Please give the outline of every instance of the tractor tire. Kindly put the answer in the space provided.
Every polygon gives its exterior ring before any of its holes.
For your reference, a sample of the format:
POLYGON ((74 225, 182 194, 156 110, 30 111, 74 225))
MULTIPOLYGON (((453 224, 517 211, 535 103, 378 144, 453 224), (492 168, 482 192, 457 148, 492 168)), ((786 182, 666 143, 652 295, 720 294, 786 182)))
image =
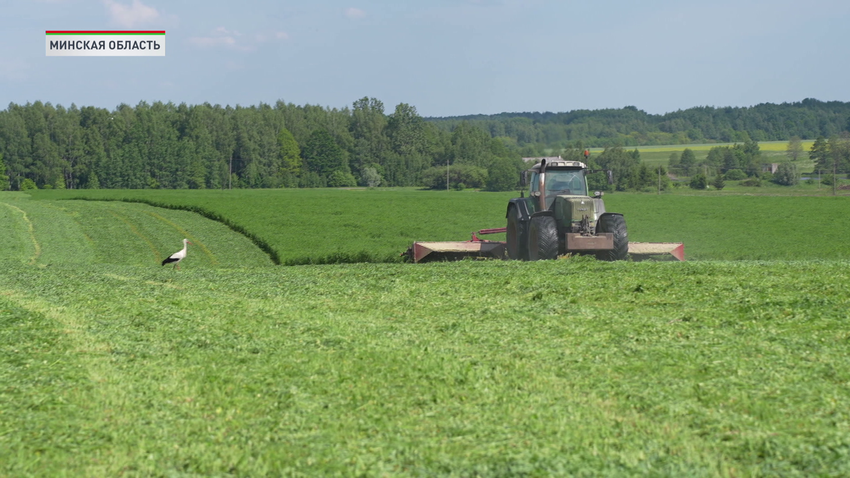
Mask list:
POLYGON ((596 228, 596 233, 613 233, 614 249, 600 252, 596 255, 599 260, 611 261, 624 260, 628 259, 628 247, 629 241, 625 218, 619 214, 605 213, 599 219, 596 228))
POLYGON ((506 238, 508 257, 512 260, 528 260, 527 246, 524 242, 527 236, 527 224, 520 221, 518 208, 515 206, 509 208, 507 216, 507 223, 506 238))
POLYGON ((532 217, 529 230, 528 251, 529 260, 543 260, 556 259, 558 254, 559 244, 557 227, 555 218, 551 216, 537 216, 532 217))

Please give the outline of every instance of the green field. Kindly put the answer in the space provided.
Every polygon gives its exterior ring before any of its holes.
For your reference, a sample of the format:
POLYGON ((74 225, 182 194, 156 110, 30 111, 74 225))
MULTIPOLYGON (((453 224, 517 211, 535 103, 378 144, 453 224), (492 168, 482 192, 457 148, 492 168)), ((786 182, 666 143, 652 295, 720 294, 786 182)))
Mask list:
MULTIPOLYGON (((517 192, 495 193, 468 191, 437 192, 409 189, 303 190, 279 189, 275 190, 190 191, 168 191, 124 190, 38 191, 33 197, 51 199, 31 202, 53 204, 52 199, 77 197, 141 200, 204 210, 258 236, 284 264, 351 262, 400 262, 399 255, 414 241, 453 241, 469 239, 472 231, 505 226, 505 209, 509 198, 517 196, 517 192)), ((850 259, 850 252, 844 238, 850 236, 850 223, 841 220, 848 203, 847 196, 833 197, 742 195, 712 191, 691 195, 678 194, 613 193, 605 196, 607 210, 625 214, 631 241, 668 242, 685 242, 687 258, 704 260, 775 259, 850 259)), ((805 186, 787 191, 805 194, 805 186)), ((774 188, 749 188, 769 193, 774 188)), ((71 204, 80 201, 58 201, 54 204, 71 204)))
MULTIPOLYGON (((651 166, 668 165, 671 154, 676 153, 680 154, 687 148, 693 151, 698 161, 705 160, 711 148, 722 146, 732 146, 736 143, 706 143, 702 144, 668 145, 650 146, 624 147, 629 151, 636 149, 640 152, 641 163, 651 166)), ((771 141, 758 143, 764 163, 781 163, 790 161, 787 155, 788 141, 771 141)), ((808 173, 813 170, 814 162, 808 158, 808 154, 814 142, 813 140, 806 140, 801 142, 803 149, 802 157, 796 161, 800 171, 808 173)), ((597 154, 602 152, 605 148, 590 148, 591 153, 597 154)))
POLYGON ((501 226, 508 193, 438 192, 407 190, 325 190, 317 191, 127 191, 0 193, 0 476, 846 476, 850 471, 850 357, 847 353, 850 286, 846 197, 695 196, 616 193, 606 197, 608 209, 626 212, 632 240, 685 240, 689 262, 606 263, 580 257, 540 262, 471 261, 425 264, 378 263, 278 266, 255 242, 263 242, 285 261, 352 259, 364 252, 388 261, 414 239, 463 239, 476 228, 501 226), (126 198, 198 209, 250 234, 251 238, 193 212, 124 202, 58 200, 82 194, 100 198, 126 198), (158 265, 186 236, 195 243, 179 271, 158 265))

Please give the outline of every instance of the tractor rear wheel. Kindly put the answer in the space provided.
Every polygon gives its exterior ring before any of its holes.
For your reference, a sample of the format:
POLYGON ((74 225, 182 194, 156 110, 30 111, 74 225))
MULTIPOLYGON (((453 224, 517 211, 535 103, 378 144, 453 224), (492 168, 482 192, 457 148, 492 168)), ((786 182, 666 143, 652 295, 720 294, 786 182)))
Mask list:
POLYGON ((602 251, 596 254, 597 259, 607 261, 626 260, 628 256, 628 242, 629 244, 627 229, 625 220, 623 216, 619 214, 605 213, 599 219, 596 228, 596 233, 613 233, 614 248, 611 250, 602 251))
POLYGON ((517 206, 513 206, 508 209, 507 219, 506 238, 508 255, 511 260, 528 260, 527 250, 527 246, 523 244, 523 240, 527 235, 525 230, 527 225, 519 220, 519 213, 517 206))
POLYGON ((557 259, 559 245, 557 227, 555 218, 551 216, 537 216, 532 217, 529 230, 528 251, 529 260, 557 259))

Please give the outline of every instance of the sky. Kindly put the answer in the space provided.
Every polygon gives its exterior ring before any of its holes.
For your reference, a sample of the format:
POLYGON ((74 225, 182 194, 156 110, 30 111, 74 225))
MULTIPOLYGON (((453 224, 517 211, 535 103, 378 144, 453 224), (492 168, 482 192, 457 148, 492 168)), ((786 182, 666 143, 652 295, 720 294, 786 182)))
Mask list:
POLYGON ((0 0, 0 107, 39 101, 65 106, 94 106, 112 109, 121 104, 137 105, 140 101, 245 106, 283 102, 343 109, 364 96, 381 100, 388 115, 402 102, 414 106, 422 117, 437 117, 508 112, 561 112, 633 106, 655 115, 699 106, 746 107, 764 103, 797 102, 809 97, 825 101, 850 101, 850 2, 842 0, 451 0, 0 0), (46 57, 46 30, 166 30, 165 57, 46 57))

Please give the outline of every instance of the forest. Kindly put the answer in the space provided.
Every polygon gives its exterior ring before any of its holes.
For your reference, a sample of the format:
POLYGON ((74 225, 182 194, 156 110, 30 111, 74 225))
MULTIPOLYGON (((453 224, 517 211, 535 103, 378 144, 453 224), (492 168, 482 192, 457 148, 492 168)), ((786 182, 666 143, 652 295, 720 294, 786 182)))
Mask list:
POLYGON ((638 189, 654 176, 640 164, 639 154, 626 148, 640 145, 738 142, 757 145, 758 141, 836 137, 850 129, 850 103, 806 99, 797 103, 769 104, 733 108, 697 107, 660 115, 651 115, 632 106, 616 109, 554 113, 508 113, 455 117, 423 118, 412 105, 400 103, 389 114, 379 99, 364 97, 343 108, 277 102, 249 106, 193 105, 156 102, 117 106, 112 110, 91 106, 62 106, 38 101, 21 105, 12 103, 0 113, 0 189, 147 189, 190 189, 413 186, 437 188, 484 188, 497 191, 515 188, 523 165, 522 157, 561 154, 569 157, 588 147, 607 148, 591 159, 591 166, 614 169, 618 189, 638 189))

